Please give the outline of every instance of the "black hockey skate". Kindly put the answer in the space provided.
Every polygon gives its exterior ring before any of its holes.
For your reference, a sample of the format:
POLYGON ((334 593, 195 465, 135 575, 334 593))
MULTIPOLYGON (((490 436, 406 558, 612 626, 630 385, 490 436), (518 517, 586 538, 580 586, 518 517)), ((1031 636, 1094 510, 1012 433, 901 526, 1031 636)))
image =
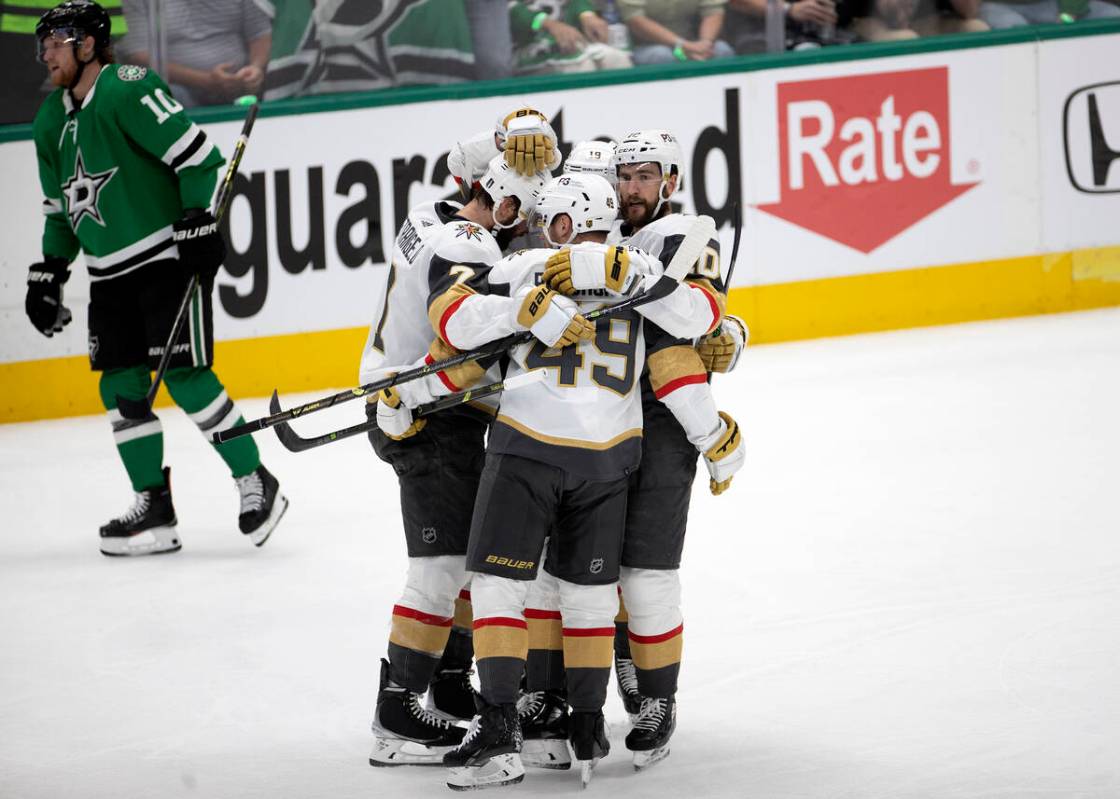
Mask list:
POLYGON ((262 465, 251 473, 235 480, 240 493, 240 504, 239 527, 242 533, 249 536, 253 543, 259 547, 265 543, 288 507, 288 499, 279 492, 278 480, 262 465))
POLYGON ((449 721, 470 721, 477 712, 476 693, 470 679, 473 670, 469 668, 441 668, 436 672, 429 686, 425 704, 427 709, 449 721))
POLYGON ((455 791, 516 784, 524 779, 524 770, 519 754, 523 742, 515 704, 490 705, 480 702, 481 708, 459 746, 444 756, 443 763, 449 770, 447 785, 455 791))
POLYGON ((571 755, 568 747, 569 719, 566 698, 559 693, 548 690, 522 694, 518 704, 518 714, 523 736, 521 755, 522 762, 524 766, 552 769, 569 769, 571 765, 571 755))
POLYGON ((172 503, 170 483, 170 469, 165 467, 163 471, 165 485, 136 492, 133 506, 121 516, 110 521, 100 528, 100 551, 107 556, 132 556, 175 552, 182 548, 175 527, 177 520, 172 503))
POLYGON ((638 719, 625 740, 626 747, 634 753, 634 766, 636 770, 641 770, 667 757, 669 753, 669 741, 675 728, 676 718, 676 702, 674 697, 666 698, 647 698, 643 699, 638 719))
POLYGON ((589 784, 593 771, 599 760, 610 752, 603 711, 572 711, 570 718, 570 732, 569 737, 573 757, 580 767, 581 773, 581 783, 584 788, 589 784))
POLYGON ((641 708, 642 698, 639 692, 636 668, 632 659, 620 657, 616 654, 614 660, 615 675, 618 692, 623 702, 624 708, 632 724, 636 723, 637 718, 641 708))
POLYGON ((436 716, 421 706, 420 695, 389 680, 389 664, 383 658, 381 662, 380 686, 372 729, 375 736, 375 744, 369 758, 370 766, 418 765, 440 765, 444 754, 461 742, 465 730, 436 716))

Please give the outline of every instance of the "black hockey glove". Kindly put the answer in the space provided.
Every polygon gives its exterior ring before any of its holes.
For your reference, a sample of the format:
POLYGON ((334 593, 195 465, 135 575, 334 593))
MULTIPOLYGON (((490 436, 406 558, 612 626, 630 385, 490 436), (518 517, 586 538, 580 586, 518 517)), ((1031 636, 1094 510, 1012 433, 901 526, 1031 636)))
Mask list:
POLYGON ((72 320, 71 312, 62 303, 62 287, 69 277, 68 262, 62 258, 47 256, 45 260, 31 265, 28 276, 28 287, 25 303, 25 310, 34 327, 46 337, 51 337, 54 333, 59 332, 72 320))
POLYGON ((181 268, 188 276, 197 274, 203 286, 211 286, 215 276, 226 256, 226 246, 213 216, 207 211, 199 209, 188 209, 183 218, 173 225, 173 237, 178 248, 181 268))

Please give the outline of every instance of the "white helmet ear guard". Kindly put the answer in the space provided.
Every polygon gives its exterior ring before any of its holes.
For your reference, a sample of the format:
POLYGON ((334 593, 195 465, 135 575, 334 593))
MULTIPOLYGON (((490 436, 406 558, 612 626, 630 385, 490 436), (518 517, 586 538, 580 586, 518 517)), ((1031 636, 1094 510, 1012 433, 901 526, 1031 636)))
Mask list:
POLYGON ((490 161, 486 172, 480 180, 481 187, 490 195, 494 202, 492 212, 495 229, 507 229, 515 226, 520 219, 528 219, 535 208, 542 188, 548 178, 548 173, 540 172, 529 176, 521 175, 506 163, 504 155, 497 155, 490 161), (503 200, 508 197, 515 197, 519 202, 518 215, 513 222, 504 225, 498 222, 496 213, 503 200))
POLYGON ((605 178, 594 174, 566 174, 551 180, 542 189, 530 227, 547 241, 550 246, 557 248, 567 245, 579 234, 594 231, 609 232, 617 218, 618 206, 614 189, 605 178), (552 240, 549 230, 555 218, 562 214, 568 215, 572 224, 572 231, 567 240, 560 242, 552 240))

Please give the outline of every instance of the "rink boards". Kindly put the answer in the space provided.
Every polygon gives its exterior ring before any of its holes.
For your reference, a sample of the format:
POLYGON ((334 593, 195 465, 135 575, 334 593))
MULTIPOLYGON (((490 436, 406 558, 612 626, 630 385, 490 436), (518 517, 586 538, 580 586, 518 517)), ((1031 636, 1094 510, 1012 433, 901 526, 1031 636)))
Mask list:
MULTIPOLYGON (((654 127, 672 129, 685 151, 684 210, 711 214, 720 226, 725 256, 731 251, 733 198, 742 198, 743 231, 729 308, 747 320, 756 343, 1088 308, 1120 304, 1120 68, 1116 64, 1120 25, 1084 25, 1090 35, 1033 39, 1022 33, 979 35, 964 49, 958 39, 908 46, 841 48, 839 53, 751 61, 746 72, 705 64, 673 80, 649 80, 658 70, 621 73, 628 82, 564 78, 494 84, 500 96, 450 97, 487 90, 485 86, 279 103, 256 123, 231 211, 232 252, 214 290, 217 366, 232 395, 243 396, 353 384, 369 318, 383 302, 387 254, 397 225, 410 205, 447 195, 454 186, 442 163, 451 141, 490 126, 499 114, 524 102, 547 112, 566 143, 654 127)), ((23 317, 23 270, 37 257, 40 201, 30 140, 0 143, 0 160, 9 188, 0 198, 5 245, 0 257, 0 422, 100 411, 84 352, 88 282, 79 266, 66 289, 76 319, 61 338, 42 339, 23 317)), ((241 123, 223 109, 205 128, 227 153, 241 123)))

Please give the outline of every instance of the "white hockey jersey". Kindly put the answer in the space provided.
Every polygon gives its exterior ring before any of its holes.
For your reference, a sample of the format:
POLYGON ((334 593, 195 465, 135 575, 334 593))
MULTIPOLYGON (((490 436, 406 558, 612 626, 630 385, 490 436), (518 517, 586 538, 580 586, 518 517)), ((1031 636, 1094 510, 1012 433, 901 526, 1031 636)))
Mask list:
POLYGON ((384 302, 372 322, 361 360, 360 383, 365 384, 416 363, 427 354, 435 336, 429 318, 429 305, 432 299, 443 294, 454 284, 466 282, 501 258, 501 253, 492 235, 481 226, 455 216, 460 207, 454 203, 434 202, 420 205, 410 211, 395 240, 388 275, 384 302))
MULTIPOLYGON (((641 451, 642 413, 637 381, 644 364, 645 350, 640 311, 631 311, 596 323, 596 338, 560 349, 547 347, 536 339, 511 350, 505 376, 510 378, 538 368, 549 370, 546 379, 503 394, 495 423, 491 429, 488 448, 492 452, 513 454, 557 466, 591 480, 619 479, 638 465, 641 451)), ((488 295, 471 294, 443 320, 442 332, 450 343, 459 348, 473 347, 516 331, 512 321, 520 301, 513 297, 521 287, 538 284, 553 249, 525 250, 500 260, 486 274, 488 295)), ((572 295, 583 313, 618 299, 598 290, 572 295)), ((604 254, 608 245, 584 242, 572 249, 596 249, 604 254)), ((644 257, 635 253, 632 264, 644 257)))

